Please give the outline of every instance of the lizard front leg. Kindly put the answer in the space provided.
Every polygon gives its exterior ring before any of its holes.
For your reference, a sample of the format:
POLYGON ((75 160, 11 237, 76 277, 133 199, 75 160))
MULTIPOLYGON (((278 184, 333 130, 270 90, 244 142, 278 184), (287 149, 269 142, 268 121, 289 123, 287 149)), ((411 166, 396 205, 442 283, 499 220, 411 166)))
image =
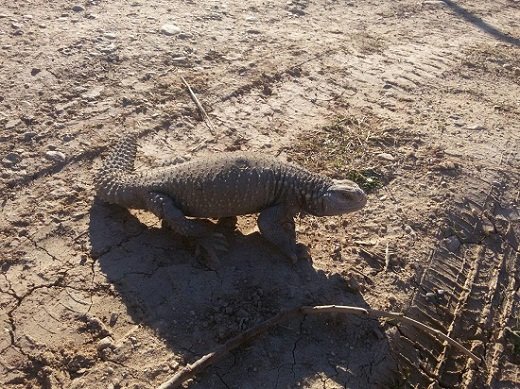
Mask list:
POLYGON ((264 237, 266 239, 274 245, 285 255, 291 259, 292 263, 296 263, 298 258, 298 248, 296 242, 296 236, 294 218, 293 214, 286 206, 278 205, 266 209, 261 212, 258 221, 258 226, 261 233, 264 237))
POLYGON ((145 199, 146 208, 162 220, 175 232, 183 236, 195 239, 197 244, 197 251, 202 250, 210 268, 214 268, 218 263, 218 257, 216 253, 217 250, 227 251, 227 243, 224 235, 213 231, 214 224, 208 221, 193 219, 188 219, 181 210, 177 208, 172 198, 167 195, 157 192, 149 192, 145 199))

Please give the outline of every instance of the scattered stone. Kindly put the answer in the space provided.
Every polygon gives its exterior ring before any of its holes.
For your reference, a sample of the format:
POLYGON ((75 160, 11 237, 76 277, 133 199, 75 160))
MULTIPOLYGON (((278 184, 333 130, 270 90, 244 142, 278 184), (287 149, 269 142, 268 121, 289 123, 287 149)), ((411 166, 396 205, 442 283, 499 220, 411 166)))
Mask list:
POLYGON ((453 124, 457 127, 462 127, 467 123, 464 120, 460 119, 455 121, 454 122, 453 124))
POLYGON ((98 48, 100 52, 104 53, 105 54, 110 54, 116 51, 119 48, 113 43, 110 44, 105 46, 103 46, 98 48))
POLYGON ((410 225, 406 225, 404 226, 404 230, 407 234, 411 235, 415 235, 415 231, 413 229, 410 225))
POLYGON ((484 234, 488 236, 495 233, 496 231, 494 224, 486 217, 482 217, 481 219, 482 225, 482 230, 484 233, 484 234))
POLYGON ((4 127, 6 130, 10 130, 16 127, 21 121, 20 119, 12 119, 6 123, 4 127))
POLYGON ((513 68, 512 64, 508 63, 506 63, 502 65, 504 69, 508 70, 512 70, 513 68))
POLYGON ((288 9, 289 12, 296 15, 301 16, 305 15, 305 11, 303 9, 296 7, 292 7, 288 9))
POLYGON ((82 95, 83 98, 90 100, 94 100, 98 98, 101 94, 103 92, 104 88, 103 86, 97 86, 92 88, 83 94, 82 95))
POLYGON ((115 33, 109 32, 107 32, 102 35, 107 39, 113 40, 117 38, 117 35, 115 33))
POLYGON ((486 130, 486 127, 482 125, 478 124, 473 124, 475 125, 468 126, 467 129, 473 131, 486 130))
POLYGON ((45 153, 45 157, 50 160, 55 162, 59 162, 61 163, 65 161, 66 160, 66 156, 63 152, 51 150, 46 152, 45 153))
POLYGON ((392 155, 388 153, 381 153, 377 155, 378 158, 383 160, 390 161, 394 161, 395 159, 396 158, 392 155))
POLYGON ((449 252, 456 253, 459 249, 461 245, 461 243, 457 236, 453 235, 448 237, 443 240, 443 243, 445 247, 449 252))
POLYGON ((94 316, 87 315, 85 318, 86 326, 89 332, 97 334, 99 336, 107 337, 111 334, 102 321, 98 318, 94 316))
POLYGON ((119 316, 117 313, 112 313, 110 317, 109 324, 112 328, 115 325, 119 316))
POLYGON ((23 134, 23 139, 26 141, 28 141, 35 137, 37 134, 37 133, 32 131, 28 131, 23 134))
POLYGON ((37 68, 32 68, 31 70, 31 74, 32 76, 36 76, 37 74, 41 72, 41 69, 37 68))
POLYGON ((167 23, 163 25, 162 25, 160 29, 160 32, 165 35, 170 36, 172 36, 180 33, 181 31, 181 29, 177 26, 171 23, 167 23))
POLYGON ((106 336, 99 341, 96 348, 98 352, 103 350, 107 348, 115 348, 115 345, 112 338, 110 336, 106 336))
POLYGON ((183 56, 178 56, 180 57, 175 57, 171 59, 172 62, 179 63, 186 63, 187 61, 187 57, 183 56))
POLYGON ((72 11, 77 12, 81 12, 85 10, 84 7, 83 7, 79 5, 75 5, 72 7, 72 11))
POLYGON ((76 103, 73 101, 68 102, 63 104, 56 104, 55 109, 56 113, 59 114, 63 112, 74 105, 76 103))
POLYGON ((7 167, 13 166, 14 165, 20 162, 22 158, 21 157, 18 153, 12 152, 10 153, 8 153, 2 160, 2 164, 7 167))

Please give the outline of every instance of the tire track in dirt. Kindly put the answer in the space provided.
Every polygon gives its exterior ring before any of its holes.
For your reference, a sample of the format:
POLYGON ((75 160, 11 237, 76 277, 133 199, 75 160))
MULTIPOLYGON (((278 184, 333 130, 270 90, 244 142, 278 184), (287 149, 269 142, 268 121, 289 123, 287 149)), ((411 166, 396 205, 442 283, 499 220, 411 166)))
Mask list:
MULTIPOLYGON (((508 382, 514 382, 515 376, 511 374, 514 369, 509 361, 512 357, 506 334, 510 326, 515 326, 515 319, 520 313, 520 304, 517 292, 520 285, 519 251, 520 227, 520 214, 517 207, 516 190, 520 181, 520 174, 505 173, 501 175, 489 175, 486 180, 492 182, 488 192, 470 196, 455 206, 447 216, 447 229, 440 232, 444 238, 440 246, 436 248, 430 263, 423 271, 417 294, 413 297, 407 314, 431 325, 463 343, 475 353, 483 358, 485 366, 476 367, 473 363, 440 341, 426 340, 418 332, 406 327, 401 328, 402 342, 400 363, 411 373, 411 382, 426 387, 433 388, 438 384, 444 387, 470 387, 488 385, 504 385, 508 382), (422 374, 418 374, 414 369, 417 359, 421 364, 422 374)), ((473 177, 474 188, 478 188, 482 181, 479 177, 473 177)))

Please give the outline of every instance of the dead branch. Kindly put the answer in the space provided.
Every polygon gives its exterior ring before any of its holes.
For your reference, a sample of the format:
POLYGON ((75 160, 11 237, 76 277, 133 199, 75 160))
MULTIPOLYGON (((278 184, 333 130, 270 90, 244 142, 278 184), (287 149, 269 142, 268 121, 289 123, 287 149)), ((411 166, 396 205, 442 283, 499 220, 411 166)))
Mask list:
POLYGON ((181 76, 182 77, 180 77, 182 81, 187 88, 189 93, 192 100, 196 105, 201 115, 209 130, 212 135, 215 135, 216 133, 215 129, 211 120, 202 106, 199 100, 186 80, 181 76))
POLYGON ((188 364, 179 371, 172 377, 158 387, 157 389, 166 389, 177 388, 189 379, 198 374, 206 368, 221 359, 233 350, 266 332, 277 325, 299 316, 327 313, 332 313, 353 314, 359 316, 377 319, 380 318, 386 318, 409 324, 426 332, 436 336, 453 346, 479 364, 484 363, 481 359, 461 344, 438 330, 398 313, 348 306, 326 305, 328 306, 316 306, 312 307, 306 306, 282 312, 271 318, 229 340, 224 344, 211 353, 205 355, 192 364, 188 364))

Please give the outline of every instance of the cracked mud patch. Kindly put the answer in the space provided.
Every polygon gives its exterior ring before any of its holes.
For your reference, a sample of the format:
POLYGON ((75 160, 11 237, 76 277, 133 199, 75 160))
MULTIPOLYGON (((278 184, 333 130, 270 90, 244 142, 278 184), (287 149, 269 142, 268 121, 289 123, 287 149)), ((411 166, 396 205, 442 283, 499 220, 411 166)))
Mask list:
POLYGON ((350 317, 320 316, 291 321, 238 350, 191 381, 191 388, 305 387, 314 388, 404 387, 518 387, 518 342, 520 298, 518 280, 520 141, 518 92, 520 84, 518 8, 512 1, 356 2, 314 1, 228 3, 87 1, 78 8, 65 1, 32 1, 0 4, 0 190, 0 324, 0 386, 10 388, 155 387, 177 371, 235 335, 283 310, 303 304, 344 304, 403 312, 452 336, 485 360, 487 369, 478 369, 468 359, 430 336, 399 325, 350 317), (313 263, 289 264, 252 232, 254 217, 241 217, 237 234, 228 233, 231 248, 216 271, 210 271, 196 261, 189 243, 172 236, 151 214, 101 205, 93 200, 92 175, 109 143, 126 131, 141 132, 138 168, 165 165, 177 159, 229 150, 255 150, 279 156, 332 176, 355 178, 370 191, 368 207, 356 214, 322 219, 311 217, 297 219, 298 239, 309 247, 313 263), (210 134, 180 80, 181 75, 191 84, 218 132, 210 134), (169 22, 180 29, 176 35, 163 34, 160 28, 169 22))

